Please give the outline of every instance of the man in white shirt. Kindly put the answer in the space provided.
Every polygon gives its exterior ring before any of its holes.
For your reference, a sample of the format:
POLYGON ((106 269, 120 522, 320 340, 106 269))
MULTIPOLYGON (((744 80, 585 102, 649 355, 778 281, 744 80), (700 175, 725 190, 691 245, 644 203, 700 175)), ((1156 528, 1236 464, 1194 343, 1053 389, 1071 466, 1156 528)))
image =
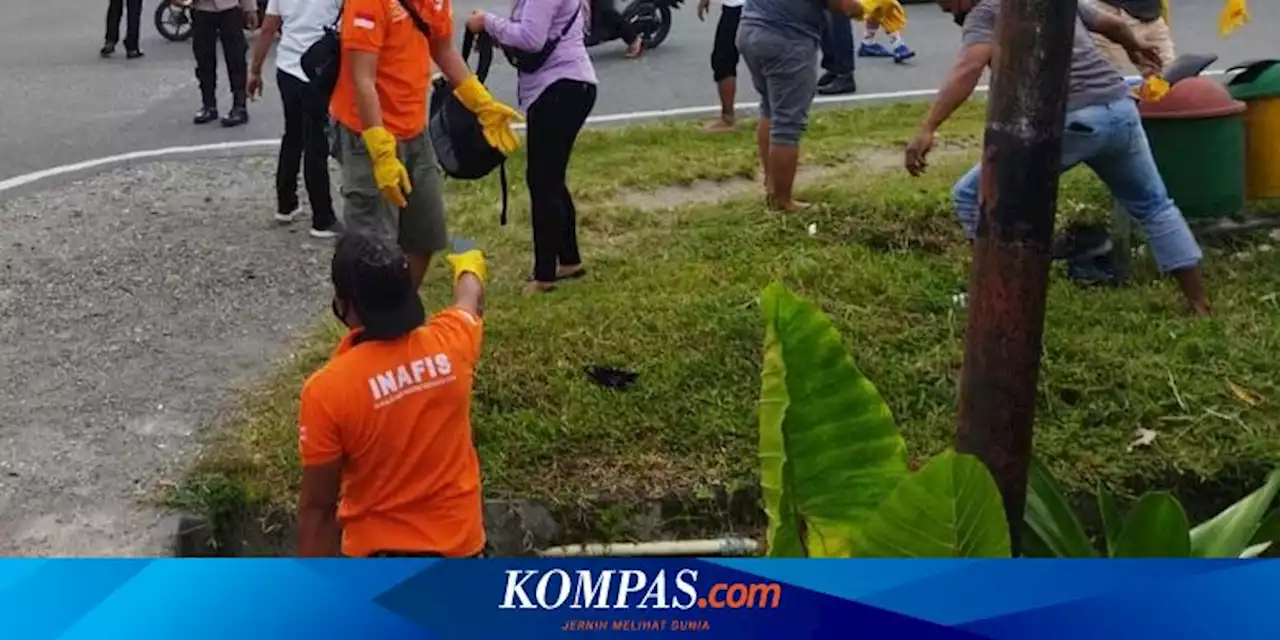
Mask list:
MULTIPOLYGON (((705 126, 704 130, 717 132, 732 131, 735 127, 736 119, 735 115, 736 73, 740 57, 736 44, 736 36, 743 6, 745 0, 722 0, 723 9, 716 29, 711 57, 711 66, 714 80, 717 86, 721 109, 720 116, 705 126)), ((697 15, 703 21, 710 7, 710 0, 699 0, 697 15)))
POLYGON ((300 212, 297 191, 298 172, 301 164, 312 212, 311 236, 323 239, 335 237, 338 229, 331 196, 327 159, 329 151, 326 127, 328 120, 327 96, 313 95, 301 63, 302 55, 323 36, 326 28, 334 26, 341 12, 341 0, 269 0, 262 30, 256 41, 247 85, 250 96, 256 97, 262 94, 261 70, 278 31, 282 33, 276 57, 277 79, 285 114, 285 132, 282 139, 276 174, 277 200, 276 221, 282 224, 292 223, 300 212))

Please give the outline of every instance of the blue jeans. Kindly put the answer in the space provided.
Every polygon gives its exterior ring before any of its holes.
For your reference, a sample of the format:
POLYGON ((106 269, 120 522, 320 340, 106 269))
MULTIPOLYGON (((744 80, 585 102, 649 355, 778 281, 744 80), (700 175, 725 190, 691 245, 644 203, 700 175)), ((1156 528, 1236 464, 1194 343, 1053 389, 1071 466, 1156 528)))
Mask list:
POLYGON ((854 40, 852 20, 843 14, 838 14, 827 11, 827 24, 822 35, 822 54, 821 67, 826 71, 837 74, 853 74, 855 69, 854 40))
MULTIPOLYGON (((1110 104, 1086 107, 1067 113, 1062 150, 1062 168, 1064 172, 1081 163, 1090 167, 1108 187, 1112 195, 1143 228, 1159 270, 1166 273, 1197 266, 1202 258, 1202 253, 1181 212, 1170 197, 1156 166, 1134 100, 1125 98, 1110 104)), ((970 239, 975 238, 980 212, 979 201, 980 165, 971 170, 956 183, 952 193, 957 215, 970 239)))

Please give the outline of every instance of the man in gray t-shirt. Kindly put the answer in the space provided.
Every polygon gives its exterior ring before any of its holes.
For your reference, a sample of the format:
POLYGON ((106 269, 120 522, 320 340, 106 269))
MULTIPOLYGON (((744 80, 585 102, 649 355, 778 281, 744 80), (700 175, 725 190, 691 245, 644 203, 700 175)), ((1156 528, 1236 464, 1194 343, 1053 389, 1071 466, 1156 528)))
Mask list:
MULTIPOLYGON (((1079 5, 1077 24, 1072 45, 1072 59, 1069 77, 1069 93, 1067 109, 1071 111, 1095 104, 1108 104, 1126 96, 1130 92, 1126 82, 1112 64, 1101 55, 1090 35, 1091 31, 1090 25, 1096 25, 1100 14, 1088 3, 1084 2, 1079 5)), ((1001 4, 1000 0, 985 0, 968 12, 963 25, 962 45, 967 48, 976 45, 995 45, 996 23, 1001 4)))
MULTIPOLYGON (((1170 197, 1155 164, 1136 105, 1122 77, 1099 52, 1089 32, 1098 33, 1124 47, 1130 58, 1148 75, 1161 69, 1158 49, 1139 40, 1123 22, 1082 1, 1074 34, 1061 162, 1064 171, 1080 164, 1088 164, 1109 188, 1115 199, 1142 225, 1158 267, 1176 279, 1193 314, 1208 315, 1210 310, 1198 270, 1203 255, 1183 216, 1170 197)), ((963 47, 953 72, 941 90, 914 141, 907 147, 905 163, 908 172, 918 176, 927 169, 927 157, 939 127, 970 97, 985 72, 1001 54, 996 36, 1001 0, 936 0, 943 9, 954 14, 963 26, 963 47)), ((956 212, 970 241, 976 238, 983 201, 995 194, 980 194, 982 164, 977 165, 956 183, 952 191, 956 212)))

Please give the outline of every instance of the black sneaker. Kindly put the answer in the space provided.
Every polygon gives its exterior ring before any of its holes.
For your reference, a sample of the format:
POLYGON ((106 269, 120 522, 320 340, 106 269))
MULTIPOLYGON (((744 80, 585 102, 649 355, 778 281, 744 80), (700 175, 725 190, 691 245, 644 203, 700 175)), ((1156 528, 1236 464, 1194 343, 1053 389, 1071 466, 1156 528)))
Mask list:
POLYGON ((202 107, 196 114, 193 119, 193 123, 198 125, 212 122, 218 119, 219 115, 217 109, 213 107, 202 107))
POLYGON ((819 78, 817 84, 818 87, 824 86, 828 84, 839 75, 835 73, 830 71, 824 71, 822 75, 819 78))
POLYGON ((1073 259, 1086 260, 1105 255, 1111 252, 1113 245, 1108 229, 1099 225, 1089 224, 1072 224, 1059 235, 1054 241, 1052 249, 1052 259, 1057 260, 1069 260, 1073 259))
POLYGON ((109 58, 114 54, 115 50, 115 44, 111 43, 106 43, 100 50, 100 57, 105 58, 109 58))
POLYGON ((138 59, 144 57, 144 53, 139 49, 132 50, 128 50, 126 53, 126 58, 129 60, 133 60, 138 59))
POLYGON ((831 81, 818 87, 817 92, 821 95, 830 95, 851 94, 857 92, 857 86, 854 77, 850 74, 841 74, 835 76, 831 81))
POLYGON ((228 115, 221 120, 222 127, 233 127, 243 125, 249 122, 249 116, 245 107, 241 106, 237 106, 232 108, 228 115))

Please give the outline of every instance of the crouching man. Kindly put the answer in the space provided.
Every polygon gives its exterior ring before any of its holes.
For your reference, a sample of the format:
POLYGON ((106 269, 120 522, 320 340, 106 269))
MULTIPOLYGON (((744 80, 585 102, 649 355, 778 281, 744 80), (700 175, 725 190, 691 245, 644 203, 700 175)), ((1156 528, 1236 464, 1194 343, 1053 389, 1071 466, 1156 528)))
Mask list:
POLYGON ((485 265, 481 252, 472 250, 449 254, 454 280, 453 305, 427 320, 411 274, 409 260, 391 237, 350 234, 339 239, 332 264, 333 313, 349 330, 326 365, 308 379, 301 392, 299 427, 302 478, 299 502, 299 554, 303 556, 393 557, 400 556, 473 557, 481 554, 485 546, 478 458, 473 444, 470 411, 474 373, 481 347, 485 265))
MULTIPOLYGON (((1082 163, 1087 165, 1103 180, 1119 203, 1141 224, 1160 271, 1173 275, 1180 287, 1193 314, 1209 315, 1210 309, 1198 268, 1203 255, 1180 210, 1171 199, 1154 162, 1136 105, 1122 76, 1100 53, 1089 32, 1097 33, 1124 47, 1133 62, 1147 74, 1159 72, 1162 60, 1158 48, 1139 41, 1124 23, 1082 1, 1074 36, 1061 164, 1064 171, 1082 163)), ((937 129, 970 97, 986 69, 1001 52, 996 49, 996 24, 1002 0, 938 0, 938 4, 963 24, 963 48, 953 71, 938 95, 915 140, 906 148, 906 169, 915 176, 924 172, 937 129)), ((975 239, 979 218, 980 164, 967 173, 954 187, 953 196, 957 214, 970 240, 975 239)))

